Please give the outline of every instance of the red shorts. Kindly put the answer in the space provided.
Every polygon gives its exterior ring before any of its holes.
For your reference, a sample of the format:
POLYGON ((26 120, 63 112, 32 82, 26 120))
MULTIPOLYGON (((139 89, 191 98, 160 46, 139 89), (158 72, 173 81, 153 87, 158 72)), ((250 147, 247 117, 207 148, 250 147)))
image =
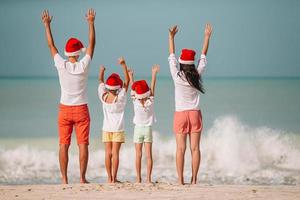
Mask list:
POLYGON ((73 130, 73 126, 75 126, 76 137, 77 139, 77 144, 89 144, 89 139, 90 119, 89 112, 87 104, 75 106, 69 106, 61 104, 59 106, 58 120, 59 138, 59 143, 62 144, 70 144, 71 142, 71 137, 73 130))
POLYGON ((174 133, 179 134, 183 134, 196 133, 201 132, 202 128, 202 115, 200 110, 188 110, 186 111, 176 111, 174 115, 174 119, 173 128, 174 133))

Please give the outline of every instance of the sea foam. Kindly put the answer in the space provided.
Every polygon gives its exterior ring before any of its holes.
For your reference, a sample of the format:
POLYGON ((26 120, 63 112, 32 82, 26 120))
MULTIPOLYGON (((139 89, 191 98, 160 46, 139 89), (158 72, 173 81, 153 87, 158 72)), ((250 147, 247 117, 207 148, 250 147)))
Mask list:
MULTIPOLYGON (((299 135, 284 132, 265 127, 250 127, 242 123, 236 118, 232 116, 224 116, 216 119, 212 127, 207 131, 202 133, 201 144, 201 151, 202 155, 200 168, 199 181, 203 183, 220 184, 284 184, 291 185, 300 184, 300 146, 299 135)), ((0 184, 6 184, 58 183, 60 176, 57 151, 44 150, 26 145, 23 145, 16 148, 8 148, 0 147, 0 184)), ((176 144, 174 136, 168 139, 161 139, 161 134, 154 131, 153 156, 154 160, 153 177, 153 181, 176 181, 176 173, 175 160, 176 144)), ((119 179, 133 181, 135 176, 135 152, 133 143, 129 140, 133 138, 127 138, 128 142, 121 149, 120 156, 119 179)), ((105 181, 106 173, 104 163, 104 152, 103 148, 99 148, 99 150, 91 151, 89 161, 87 175, 88 179, 94 182, 101 182, 105 181)), ((70 182, 78 182, 79 174, 78 154, 75 152, 70 152, 68 173, 70 182)), ((185 169, 185 173, 186 181, 190 180, 191 172, 191 160, 189 148, 187 146, 185 169)), ((143 160, 142 173, 144 176, 146 172, 145 160, 143 160)))

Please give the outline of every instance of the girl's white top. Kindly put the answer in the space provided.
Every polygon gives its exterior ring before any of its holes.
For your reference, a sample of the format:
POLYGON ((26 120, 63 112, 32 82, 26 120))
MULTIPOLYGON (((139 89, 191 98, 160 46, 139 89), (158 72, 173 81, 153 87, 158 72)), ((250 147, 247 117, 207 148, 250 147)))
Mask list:
POLYGON ((154 97, 152 96, 148 99, 147 99, 143 106, 141 102, 137 99, 133 97, 134 113, 133 123, 136 125, 141 126, 152 126, 153 122, 155 121, 154 110, 154 97))
POLYGON ((117 132, 124 131, 124 112, 126 104, 126 99, 127 101, 126 94, 127 94, 125 88, 120 89, 120 90, 116 98, 113 103, 106 103, 104 97, 105 99, 105 95, 107 92, 104 83, 100 83, 98 89, 98 96, 102 103, 104 119, 103 122, 103 126, 102 130, 108 132, 117 132))
MULTIPOLYGON (((179 64, 175 56, 175 54, 170 54, 168 60, 171 73, 174 82, 175 90, 175 110, 177 111, 194 110, 199 110, 200 94, 200 92, 189 84, 185 77, 184 73, 178 70, 179 64)), ((202 54, 198 64, 197 70, 199 74, 201 74, 205 68, 205 67, 207 63, 206 56, 202 54)))
POLYGON ((54 57, 54 61, 55 65, 58 71, 59 79, 61 90, 61 94, 60 103, 66 105, 82 105, 88 103, 87 92, 87 86, 88 72, 89 66, 91 59, 90 55, 86 54, 79 62, 72 63, 64 59, 57 53, 54 57))

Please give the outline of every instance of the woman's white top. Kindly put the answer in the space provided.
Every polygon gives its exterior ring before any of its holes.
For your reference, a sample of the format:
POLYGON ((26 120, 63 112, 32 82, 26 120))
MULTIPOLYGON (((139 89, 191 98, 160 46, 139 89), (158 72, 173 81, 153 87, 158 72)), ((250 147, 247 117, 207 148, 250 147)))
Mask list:
MULTIPOLYGON (((175 56, 175 54, 170 54, 168 60, 171 73, 174 82, 175 90, 175 110, 177 111, 194 110, 199 110, 200 94, 200 92, 195 88, 191 86, 190 85, 186 79, 184 73, 183 73, 178 70, 179 64, 175 56)), ((197 70, 200 75, 203 71, 204 70, 207 63, 206 56, 202 54, 198 64, 197 70)))

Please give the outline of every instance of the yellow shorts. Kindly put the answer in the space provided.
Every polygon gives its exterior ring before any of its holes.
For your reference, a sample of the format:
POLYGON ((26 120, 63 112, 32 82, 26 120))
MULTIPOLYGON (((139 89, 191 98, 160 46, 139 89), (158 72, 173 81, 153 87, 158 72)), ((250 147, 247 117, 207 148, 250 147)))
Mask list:
POLYGON ((103 131, 102 134, 102 142, 119 142, 124 143, 125 141, 125 133, 124 131, 118 132, 111 132, 103 131))

